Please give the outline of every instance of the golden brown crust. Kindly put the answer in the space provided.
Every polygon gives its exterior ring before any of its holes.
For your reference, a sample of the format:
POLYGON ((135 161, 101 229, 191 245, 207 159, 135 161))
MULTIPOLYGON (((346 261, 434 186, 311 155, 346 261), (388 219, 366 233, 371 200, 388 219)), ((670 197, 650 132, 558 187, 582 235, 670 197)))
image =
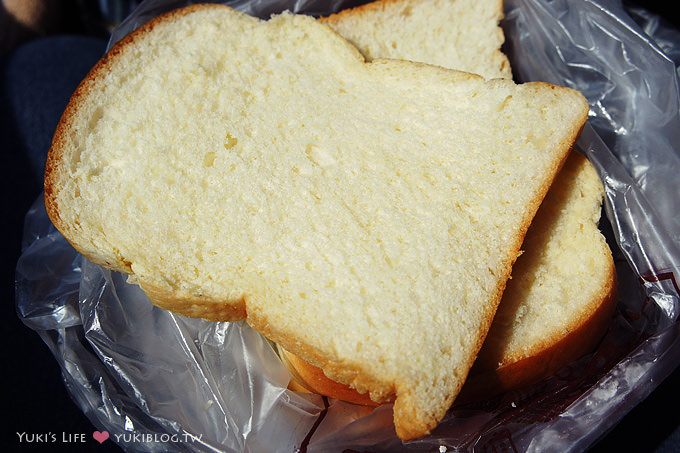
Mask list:
POLYGON ((183 294, 179 294, 168 291, 148 282, 140 280, 139 284, 152 303, 160 308, 168 310, 180 315, 195 318, 200 318, 216 322, 230 322, 242 320, 246 318, 246 309, 245 300, 242 298, 235 300, 218 300, 201 295, 183 294))
POLYGON ((331 15, 319 18, 320 21, 328 23, 335 23, 347 16, 360 16, 367 13, 384 12, 391 4, 395 4, 403 2, 403 0, 378 0, 358 6, 345 9, 331 15))
MULTIPOLYGON (((534 384, 558 371, 565 366, 593 350, 604 334, 611 320, 617 304, 616 277, 613 261, 611 261, 608 282, 597 299, 593 299, 593 310, 588 310, 589 316, 576 319, 566 328, 572 333, 538 351, 494 369, 473 369, 455 401, 456 404, 463 404, 480 400, 496 394, 534 384)), ((357 404, 373 406, 385 403, 391 403, 391 399, 377 403, 349 386, 332 380, 324 374, 322 370, 280 347, 279 351, 282 361, 294 377, 289 386, 290 390, 319 394, 357 404)), ((410 437, 409 432, 402 432, 403 437, 410 437)))
MULTIPOLYGON (((371 400, 378 403, 384 402, 392 398, 395 394, 395 388, 393 384, 381 380, 367 371, 360 364, 342 363, 334 362, 311 346, 303 343, 297 337, 275 330, 263 315, 257 312, 248 311, 246 320, 251 327, 284 349, 308 363, 323 370, 324 374, 334 381, 341 383, 357 390, 362 393, 370 392, 371 400)), ((246 297, 246 307, 248 306, 246 297)))
MULTIPOLYGON (((566 159, 566 155, 555 165, 552 175, 547 175, 544 183, 527 209, 512 250, 510 259, 506 262, 506 266, 503 272, 503 276, 500 280, 491 303, 486 306, 487 312, 479 331, 480 333, 474 350, 474 354, 470 356, 470 362, 460 368, 470 370, 478 353, 481 349, 494 317, 496 311, 499 305, 514 263, 521 252, 521 246, 529 226, 549 188, 554 178, 566 159)), ((460 377, 459 386, 453 392, 446 408, 441 414, 437 414, 423 421, 415 408, 404 406, 398 397, 395 403, 394 412, 395 424, 398 436, 405 441, 412 440, 428 434, 435 428, 448 409, 460 395, 463 385, 467 379, 467 375, 460 377)), ((577 137, 581 129, 574 134, 573 140, 577 137)), ((571 148, 573 142, 568 143, 567 149, 571 148)))
POLYGON ((291 373, 293 378, 288 388, 299 391, 300 386, 309 392, 326 396, 357 404, 372 406, 376 406, 380 404, 371 400, 368 394, 362 394, 349 386, 334 381, 327 377, 320 368, 314 366, 287 351, 283 348, 277 345, 279 354, 283 363, 291 373))
MULTIPOLYGON (((327 23, 334 24, 342 20, 348 16, 353 16, 360 17, 365 14, 372 13, 379 13, 383 12, 392 5, 395 4, 404 3, 404 0, 378 0, 354 7, 348 8, 328 16, 320 17, 319 20, 327 23)), ((497 0, 498 5, 497 8, 502 14, 503 10, 503 0, 497 0)))
MULTIPOLYGON (((552 374, 592 350, 606 330, 616 307, 616 275, 613 259, 602 237, 602 244, 594 253, 601 254, 606 261, 605 267, 598 272, 597 279, 599 287, 588 303, 582 307, 579 315, 561 321, 561 331, 546 336, 540 341, 513 355, 509 354, 505 346, 505 334, 502 328, 496 329, 492 328, 493 336, 485 347, 471 371, 469 380, 466 384, 461 395, 462 400, 474 399, 475 395, 486 396, 532 384, 552 374)), ((580 171, 590 165, 585 157, 573 151, 570 155, 570 161, 568 172, 580 171)), ((553 222, 546 222, 544 214, 542 228, 553 228, 553 222)), ((559 184, 573 182, 567 176, 563 176, 559 184)), ((555 209, 556 216, 561 210, 559 205, 555 209)), ((597 178, 593 170, 592 177, 597 178)))
POLYGON ((583 316, 572 320, 565 328, 570 332, 567 336, 547 338, 545 343, 535 350, 520 357, 508 358, 503 366, 493 367, 489 364, 472 367, 468 380, 461 391, 457 403, 463 404, 534 384, 551 375, 593 350, 605 333, 611 321, 618 302, 615 266, 611 258, 607 271, 607 283, 591 304, 591 309, 583 316))

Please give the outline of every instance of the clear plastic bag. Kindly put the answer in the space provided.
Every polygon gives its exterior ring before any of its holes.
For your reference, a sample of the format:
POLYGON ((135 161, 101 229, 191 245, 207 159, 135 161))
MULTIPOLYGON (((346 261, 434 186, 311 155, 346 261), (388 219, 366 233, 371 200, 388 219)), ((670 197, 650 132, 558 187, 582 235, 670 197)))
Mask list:
MULTIPOLYGON (((518 81, 543 80, 580 89, 590 101, 591 117, 576 146, 594 162, 606 188, 606 217, 600 226, 611 241, 619 277, 619 308, 608 333, 596 351, 535 386, 465 406, 454 406, 431 436, 403 445, 394 434, 391 405, 370 408, 286 390, 290 377, 269 343, 244 323, 215 323, 181 317, 153 307, 139 288, 126 282, 127 277, 98 268, 78 255, 51 225, 40 198, 26 216, 24 248, 16 269, 17 309, 25 324, 40 334, 61 366, 68 391, 97 428, 109 431, 110 439, 129 451, 415 451, 485 451, 493 448, 511 451, 578 451, 590 446, 680 364, 680 289, 680 99, 677 68, 672 59, 680 55, 680 36, 643 11, 635 11, 636 23, 615 0, 506 0, 506 49, 518 81)), ((315 15, 337 11, 350 2, 239 0, 225 3, 262 18, 285 9, 315 15)), ((112 43, 159 13, 191 2, 147 0, 113 33, 112 43)))

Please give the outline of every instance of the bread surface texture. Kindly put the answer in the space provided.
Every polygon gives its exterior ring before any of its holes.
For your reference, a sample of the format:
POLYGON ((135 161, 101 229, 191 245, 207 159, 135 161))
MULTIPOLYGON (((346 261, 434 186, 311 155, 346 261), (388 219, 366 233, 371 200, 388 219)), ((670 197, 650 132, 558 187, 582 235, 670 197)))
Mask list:
POLYGON ((470 74, 407 61, 375 60, 367 64, 356 49, 327 26, 312 18, 284 13, 264 22, 220 5, 189 7, 153 20, 118 43, 78 87, 57 128, 46 166, 45 201, 51 220, 77 250, 96 263, 118 271, 132 273, 154 304, 183 315, 230 321, 244 319, 259 332, 325 372, 330 378, 349 385, 379 402, 395 396, 394 415, 396 432, 404 441, 428 434, 445 414, 460 389, 487 332, 528 225, 586 119, 589 106, 579 92, 542 83, 516 85, 508 80, 487 80, 470 74))
POLYGON ((482 75, 487 78, 512 78, 510 63, 501 49, 504 39, 503 29, 498 25, 503 17, 503 0, 379 0, 374 2, 343 11, 320 19, 330 25, 339 33, 357 47, 368 60, 379 58, 390 58, 403 59, 432 64, 482 75))
POLYGON ((614 263, 610 249, 598 227, 604 191, 598 175, 592 164, 580 153, 573 151, 555 180, 534 219, 525 238, 522 255, 516 261, 492 325, 466 386, 489 393, 530 384, 555 372, 590 351, 601 338, 610 322, 616 305, 616 277, 614 263))
MULTIPOLYGON (((524 253, 513 269, 513 277, 506 289, 490 334, 475 368, 482 373, 472 377, 467 387, 476 389, 477 396, 523 386, 556 371, 590 350, 604 333, 615 305, 615 272, 610 250, 597 227, 604 193, 596 170, 585 158, 574 150, 565 169, 560 173, 538 213, 523 244, 524 253)), ((387 58, 408 59, 482 74, 487 77, 511 77, 510 64, 501 52, 503 37, 498 24, 503 12, 502 2, 494 0, 471 1, 463 0, 380 0, 356 8, 343 11, 326 19, 333 28, 356 45, 367 58, 387 58)))

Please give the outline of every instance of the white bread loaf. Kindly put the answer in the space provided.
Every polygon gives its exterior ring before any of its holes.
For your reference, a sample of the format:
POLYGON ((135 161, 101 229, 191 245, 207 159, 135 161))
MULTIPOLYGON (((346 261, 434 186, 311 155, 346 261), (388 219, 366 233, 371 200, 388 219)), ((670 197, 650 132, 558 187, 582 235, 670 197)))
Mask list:
POLYGON ((348 384, 379 402, 395 396, 394 415, 396 432, 404 441, 428 434, 444 416, 461 387, 486 334, 528 225, 587 117, 588 105, 580 92, 541 83, 517 85, 508 80, 487 80, 470 74, 406 61, 377 60, 366 64, 358 51, 329 28, 309 17, 281 14, 265 22, 216 4, 184 8, 153 20, 118 43, 93 69, 74 94, 58 126, 46 164, 45 201, 52 222, 85 257, 112 269, 133 274, 154 304, 184 315, 231 321, 245 319, 255 329, 340 382, 348 384))
POLYGON ((510 63, 501 49, 504 39, 503 29, 498 25, 503 16, 503 0, 378 0, 319 19, 328 24, 360 50, 367 60, 378 58, 403 59, 437 65, 481 75, 487 78, 512 78, 510 63))

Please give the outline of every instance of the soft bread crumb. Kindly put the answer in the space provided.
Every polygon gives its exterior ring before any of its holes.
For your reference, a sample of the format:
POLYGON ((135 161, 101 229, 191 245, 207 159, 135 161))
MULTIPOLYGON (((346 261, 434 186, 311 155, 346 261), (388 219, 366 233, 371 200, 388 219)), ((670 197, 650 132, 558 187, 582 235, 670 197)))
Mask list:
MULTIPOLYGON (((575 331, 597 312, 603 302, 607 302, 613 289, 613 261, 610 250, 598 228, 603 196, 603 187, 592 164, 581 154, 573 151, 540 208, 525 238, 524 252, 517 261, 487 339, 476 364, 481 369, 489 369, 492 363, 505 366, 540 353, 575 331)), ((591 344, 591 338, 573 339, 578 343, 591 344)), ((564 349, 561 354, 571 357, 564 349)))
POLYGON ((501 0, 378 0, 355 8, 344 10, 339 13, 321 19, 356 46, 368 60, 383 58, 403 59, 437 65, 481 75, 487 78, 512 78, 509 61, 501 51, 504 35, 499 23, 503 16, 503 5, 501 0))

